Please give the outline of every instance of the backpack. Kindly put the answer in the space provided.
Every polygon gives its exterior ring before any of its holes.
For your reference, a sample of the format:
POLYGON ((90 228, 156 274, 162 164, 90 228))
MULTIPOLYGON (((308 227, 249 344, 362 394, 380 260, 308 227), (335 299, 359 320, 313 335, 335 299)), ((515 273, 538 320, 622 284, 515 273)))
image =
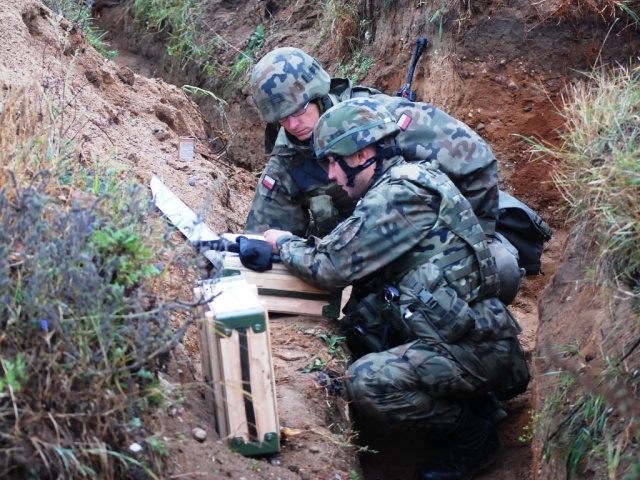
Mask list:
POLYGON ((499 191, 499 217, 496 227, 496 231, 506 237, 518 251, 519 257, 519 266, 525 269, 527 275, 535 275, 542 274, 541 265, 541 256, 545 243, 552 238, 553 234, 551 228, 540 216, 524 203, 503 191, 499 191))

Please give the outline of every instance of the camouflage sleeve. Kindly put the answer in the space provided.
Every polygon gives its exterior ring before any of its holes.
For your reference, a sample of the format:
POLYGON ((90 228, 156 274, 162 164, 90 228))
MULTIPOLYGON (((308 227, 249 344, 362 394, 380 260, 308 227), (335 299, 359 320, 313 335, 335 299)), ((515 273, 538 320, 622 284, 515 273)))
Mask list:
POLYGON ((282 261, 293 274, 312 284, 324 289, 337 289, 369 279, 407 252, 413 249, 424 237, 424 231, 432 226, 437 221, 437 207, 434 211, 434 198, 423 191, 417 192, 414 186, 403 183, 387 185, 368 192, 358 205, 353 215, 342 223, 332 232, 321 240, 317 240, 313 243, 294 236, 281 237, 278 242, 282 261))
POLYGON ((301 236, 306 235, 310 220, 308 209, 302 205, 296 199, 298 192, 298 187, 288 172, 286 166, 286 160, 277 155, 271 157, 259 179, 245 226, 245 233, 252 234, 259 234, 270 228, 285 230, 301 236))
POLYGON ((442 171, 452 179, 461 192, 469 201, 482 227, 486 234, 493 234, 498 216, 498 166, 496 158, 485 141, 467 125, 434 107, 435 111, 432 117, 433 121, 433 127, 436 133, 435 148, 437 152, 436 158, 442 171))

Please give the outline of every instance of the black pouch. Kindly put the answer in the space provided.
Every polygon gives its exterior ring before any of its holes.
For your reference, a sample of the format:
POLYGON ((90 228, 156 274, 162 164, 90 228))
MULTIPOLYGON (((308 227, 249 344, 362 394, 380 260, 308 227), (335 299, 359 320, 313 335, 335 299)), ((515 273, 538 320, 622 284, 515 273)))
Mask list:
POLYGON ((501 401, 505 401, 515 397, 525 392, 530 381, 530 374, 526 359, 525 354, 518 340, 514 339, 515 343, 513 357, 513 365, 511 369, 504 380, 494 388, 492 390, 496 397, 501 401))
POLYGON ((537 275, 542 273, 541 264, 541 256, 545 242, 551 239, 553 234, 551 228, 538 214, 525 204, 507 193, 499 191, 499 216, 496 226, 496 231, 504 236, 517 249, 519 257, 519 266, 525 269, 527 275, 537 275))
POLYGON ((339 323, 347 338, 347 343, 354 357, 358 358, 368 353, 382 351, 382 344, 381 340, 382 328, 379 310, 379 295, 376 293, 370 293, 367 295, 357 299, 353 296, 348 302, 346 315, 341 319, 339 323))
POLYGON ((475 321, 467 303, 458 297, 455 291, 447 285, 443 278, 440 268, 433 264, 427 263, 418 268, 401 288, 400 304, 403 321, 411 332, 414 338, 423 339, 439 343, 454 343, 463 337, 473 328, 475 321))

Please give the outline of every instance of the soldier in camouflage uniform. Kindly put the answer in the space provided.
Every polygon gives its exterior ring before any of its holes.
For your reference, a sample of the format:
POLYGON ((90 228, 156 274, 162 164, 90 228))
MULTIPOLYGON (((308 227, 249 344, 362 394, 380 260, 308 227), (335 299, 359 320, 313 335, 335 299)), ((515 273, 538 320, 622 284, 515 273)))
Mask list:
POLYGON ((424 465, 415 475, 422 480, 467 480, 496 459, 501 442, 493 425, 479 415, 483 413, 473 408, 492 389, 506 399, 527 389, 528 374, 518 339, 519 326, 505 306, 496 297, 498 279, 493 257, 489 251, 482 228, 467 199, 434 162, 406 162, 392 143, 401 130, 393 113, 373 98, 348 100, 326 111, 313 130, 316 157, 329 159, 329 178, 336 181, 358 203, 352 215, 325 237, 304 239, 280 230, 267 230, 264 235, 292 274, 326 290, 364 284, 377 287, 356 310, 354 326, 372 337, 373 352, 360 358, 348 368, 347 393, 359 416, 393 428, 419 429, 437 438, 444 448, 436 460, 424 465))
POLYGON ((524 272, 518 266, 517 251, 495 230, 498 213, 498 190, 497 161, 485 141, 466 125, 429 104, 410 102, 403 98, 377 94, 377 90, 359 86, 353 87, 347 79, 331 79, 314 58, 296 48, 279 48, 269 53, 258 62, 252 73, 253 98, 263 120, 280 126, 269 160, 258 183, 245 228, 245 233, 260 233, 269 228, 285 230, 300 236, 311 234, 320 237, 328 233, 353 212, 355 204, 334 181, 328 178, 328 163, 326 158, 315 160, 309 144, 312 129, 323 112, 342 101, 355 97, 363 100, 372 95, 392 113, 400 129, 394 142, 407 160, 429 160, 438 162, 441 170, 450 177, 470 203, 490 243, 490 249, 496 259, 501 282, 500 299, 507 305, 515 298, 524 272))
POLYGON ((354 87, 348 79, 331 78, 315 58, 296 48, 283 47, 273 50, 262 58, 252 71, 253 98, 263 120, 271 126, 278 125, 275 145, 271 147, 269 160, 259 181, 245 227, 246 233, 260 233, 269 228, 288 230, 298 235, 312 234, 322 236, 329 232, 353 211, 354 203, 335 182, 328 179, 328 164, 326 160, 318 162, 314 159, 309 141, 314 126, 322 113, 335 104, 354 96, 369 95, 380 91, 359 86, 354 87))

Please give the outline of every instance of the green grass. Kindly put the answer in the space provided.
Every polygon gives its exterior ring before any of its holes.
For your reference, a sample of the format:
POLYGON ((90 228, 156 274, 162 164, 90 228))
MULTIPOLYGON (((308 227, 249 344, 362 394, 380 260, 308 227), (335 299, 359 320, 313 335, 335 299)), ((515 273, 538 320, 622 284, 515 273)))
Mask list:
POLYGON ((624 282, 632 288, 640 288, 640 161, 640 116, 640 69, 619 68, 610 72, 595 72, 585 81, 574 86, 571 97, 565 104, 561 114, 567 122, 559 145, 542 144, 530 139, 535 151, 559 161, 559 167, 555 175, 555 182, 569 204, 568 217, 570 222, 584 225, 583 233, 592 239, 598 259, 595 274, 598 278, 624 282))
POLYGON ((347 65, 339 64, 337 67, 337 75, 341 77, 349 78, 353 84, 357 84, 368 72, 374 63, 374 58, 363 56, 362 52, 359 51, 354 54, 351 62, 347 65))
POLYGON ((585 468, 596 469, 602 472, 601 478, 615 479, 620 478, 634 478, 627 476, 640 469, 640 461, 637 456, 637 434, 629 434, 627 430, 634 431, 638 428, 638 421, 633 414, 620 422, 620 416, 633 412, 635 401, 630 397, 622 398, 624 394, 630 394, 625 388, 611 384, 601 384, 599 389, 578 396, 570 390, 577 384, 575 375, 567 372, 557 373, 559 379, 545 403, 544 410, 534 416, 534 423, 528 427, 527 440, 531 438, 531 430, 543 432, 542 460, 548 462, 553 461, 569 480, 583 478, 585 468))
MULTIPOLYGON (((640 144, 640 68, 619 67, 611 70, 597 70, 585 76, 584 81, 574 84, 559 113, 566 123, 553 143, 528 138, 534 152, 554 165, 554 181, 566 201, 566 216, 568 224, 575 226, 572 240, 588 246, 587 255, 590 259, 582 273, 585 279, 617 292, 630 300, 631 314, 613 319, 608 323, 611 327, 628 333, 622 345, 600 345, 604 363, 601 367, 592 365, 587 379, 580 369, 590 362, 582 357, 578 343, 557 347, 546 354, 555 356, 559 366, 566 362, 568 367, 544 375, 549 378, 556 375, 557 381, 544 380, 548 388, 543 408, 533 416, 530 428, 543 435, 543 459, 554 464, 554 470, 568 479, 583 477, 588 469, 598 478, 633 479, 640 472, 637 405, 638 371, 630 359, 638 345, 637 334, 639 326, 638 309, 640 292, 640 144)), ((530 429, 525 437, 532 438, 530 429)))
POLYGON ((247 74, 260 52, 265 41, 266 33, 262 26, 257 26, 253 34, 248 38, 246 47, 232 45, 210 27, 204 14, 207 10, 205 0, 132 0, 128 6, 134 29, 136 35, 152 35, 165 43, 165 66, 169 71, 182 73, 192 78, 201 77, 205 88, 209 89, 214 85, 223 85, 225 89, 242 84, 248 80, 247 74), (228 64, 218 59, 235 50, 237 54, 234 64, 228 64))
POLYGON ((142 34, 151 34, 163 40, 165 44, 168 68, 178 71, 183 71, 193 65, 198 65, 214 55, 219 44, 217 39, 208 35, 200 35, 199 31, 204 30, 203 19, 203 11, 198 0, 133 0, 128 6, 130 16, 136 31, 142 34))

